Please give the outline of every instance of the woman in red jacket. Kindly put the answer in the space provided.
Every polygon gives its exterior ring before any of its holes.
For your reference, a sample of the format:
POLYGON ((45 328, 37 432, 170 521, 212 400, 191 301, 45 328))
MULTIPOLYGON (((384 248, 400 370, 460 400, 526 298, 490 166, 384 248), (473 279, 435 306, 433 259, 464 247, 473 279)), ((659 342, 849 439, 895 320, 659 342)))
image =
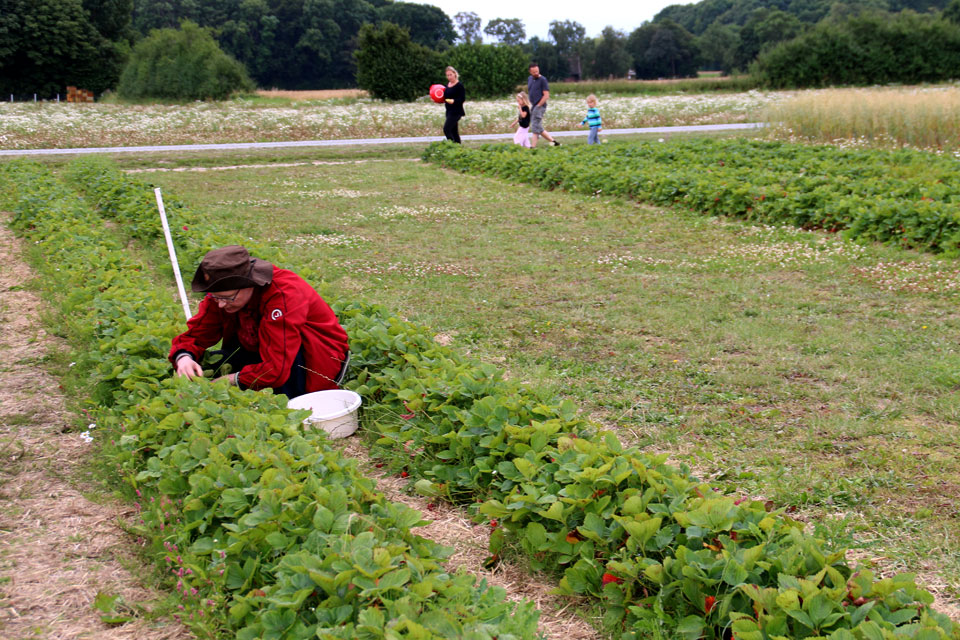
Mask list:
POLYGON ((235 245, 212 250, 203 258, 191 285, 192 290, 206 293, 195 316, 188 321, 188 330, 173 340, 170 357, 177 375, 192 379, 203 375, 200 362, 205 351, 222 340, 222 351, 233 372, 225 378, 242 389, 270 388, 291 398, 310 392, 337 388, 346 373, 349 357, 347 336, 330 307, 310 285, 295 273, 250 256, 244 247, 235 245))

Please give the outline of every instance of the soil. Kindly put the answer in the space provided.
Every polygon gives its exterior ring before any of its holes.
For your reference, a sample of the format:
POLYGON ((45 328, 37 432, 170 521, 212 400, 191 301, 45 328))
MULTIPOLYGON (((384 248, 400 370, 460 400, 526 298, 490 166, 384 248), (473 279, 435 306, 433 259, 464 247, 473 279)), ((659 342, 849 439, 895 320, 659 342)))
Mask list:
POLYGON ((79 432, 69 430, 71 421, 59 383, 43 366, 45 359, 65 346, 44 331, 39 317, 44 304, 27 286, 34 275, 21 259, 20 245, 3 223, 8 216, 0 215, 0 426, 0 637, 9 640, 25 638, 169 640, 192 637, 185 628, 172 620, 150 619, 137 606, 149 609, 162 595, 143 585, 134 572, 138 572, 137 543, 118 526, 119 520, 133 516, 132 507, 100 499, 104 491, 79 478, 91 446, 79 432), (127 623, 112 626, 104 623, 92 604, 98 593, 121 597, 134 617, 127 623))

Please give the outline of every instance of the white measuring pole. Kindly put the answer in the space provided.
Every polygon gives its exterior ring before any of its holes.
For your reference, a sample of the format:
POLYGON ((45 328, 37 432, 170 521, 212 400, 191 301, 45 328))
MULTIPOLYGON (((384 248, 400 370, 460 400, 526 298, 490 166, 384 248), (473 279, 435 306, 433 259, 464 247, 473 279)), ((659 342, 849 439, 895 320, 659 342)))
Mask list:
POLYGON ((192 316, 184 287, 176 254, 171 235, 160 188, 155 188, 155 193, 161 219, 164 234, 178 289, 179 294, 187 320, 189 320, 192 316))

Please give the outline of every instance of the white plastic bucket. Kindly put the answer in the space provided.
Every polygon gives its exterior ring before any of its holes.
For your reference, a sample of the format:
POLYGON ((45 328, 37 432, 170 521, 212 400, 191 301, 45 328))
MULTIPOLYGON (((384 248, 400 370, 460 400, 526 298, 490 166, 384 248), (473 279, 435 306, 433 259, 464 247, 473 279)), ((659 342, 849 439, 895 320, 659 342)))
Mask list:
POLYGON ((320 391, 306 394, 293 399, 288 402, 288 409, 307 409, 312 411, 312 415, 305 419, 303 423, 322 428, 331 438, 343 438, 353 434, 358 428, 357 410, 360 406, 362 401, 360 395, 352 391, 339 389, 320 391))

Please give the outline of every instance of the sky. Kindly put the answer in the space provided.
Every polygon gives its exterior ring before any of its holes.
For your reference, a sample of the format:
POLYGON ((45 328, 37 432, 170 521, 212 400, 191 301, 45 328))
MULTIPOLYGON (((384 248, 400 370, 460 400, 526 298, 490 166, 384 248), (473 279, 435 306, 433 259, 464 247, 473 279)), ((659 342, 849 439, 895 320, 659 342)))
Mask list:
POLYGON ((460 12, 474 12, 482 19, 482 28, 491 20, 497 18, 520 18, 526 29, 527 38, 536 36, 546 40, 550 21, 556 20, 570 20, 578 22, 584 26, 588 37, 598 36, 603 28, 609 25, 628 34, 642 23, 651 19, 663 8, 672 4, 689 4, 694 0, 600 0, 596 5, 584 0, 560 0, 529 2, 513 0, 423 0, 421 4, 429 4, 440 7, 451 17, 460 12))

